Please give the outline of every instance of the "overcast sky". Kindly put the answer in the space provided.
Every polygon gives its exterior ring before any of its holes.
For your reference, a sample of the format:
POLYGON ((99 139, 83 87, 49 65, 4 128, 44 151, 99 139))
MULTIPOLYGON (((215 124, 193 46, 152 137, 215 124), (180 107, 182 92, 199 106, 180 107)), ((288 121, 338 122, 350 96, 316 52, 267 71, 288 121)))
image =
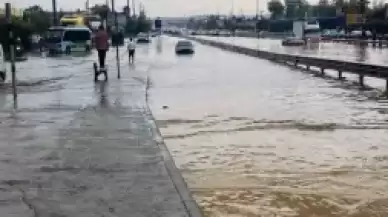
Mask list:
MULTIPOLYGON (((216 13, 225 14, 230 13, 233 5, 235 14, 245 13, 246 14, 255 14, 256 8, 256 0, 134 0, 136 4, 143 3, 149 16, 181 16, 203 14, 216 13)), ((0 4, 6 2, 10 2, 16 7, 23 8, 35 4, 39 4, 46 9, 51 9, 51 4, 52 0, 0 0, 0 4)), ((85 7, 85 0, 57 0, 59 8, 66 10, 70 9, 83 8, 85 7)), ((267 7, 267 0, 258 0, 259 4, 259 10, 265 12, 267 7)), ((127 0, 116 0, 116 9, 120 11, 127 1, 127 0)), ((105 0, 90 0, 90 5, 92 5, 105 2, 105 0)), ((314 3, 319 0, 309 0, 310 3, 314 3)))

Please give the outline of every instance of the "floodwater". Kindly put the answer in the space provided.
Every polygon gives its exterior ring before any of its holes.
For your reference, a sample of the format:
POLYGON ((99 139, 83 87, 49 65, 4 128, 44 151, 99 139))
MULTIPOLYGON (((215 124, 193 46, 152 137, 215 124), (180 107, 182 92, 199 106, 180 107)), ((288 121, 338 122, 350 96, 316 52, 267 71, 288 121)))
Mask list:
POLYGON ((341 82, 330 79, 324 79, 309 73, 274 64, 267 61, 236 54, 196 44, 196 53, 192 56, 175 56, 172 49, 176 39, 163 38, 150 73, 150 104, 164 139, 196 200, 203 211, 206 217, 245 217, 250 216, 275 217, 345 217, 388 216, 388 113, 388 99, 367 97, 370 90, 361 90, 350 82, 341 82))
POLYGON ((232 37, 220 37, 198 36, 197 37, 209 40, 214 40, 250 48, 256 48, 262 50, 290 54, 300 55, 323 58, 356 62, 360 62, 379 65, 387 65, 388 53, 388 49, 363 45, 340 43, 320 43, 316 46, 281 46, 281 40, 277 39, 260 39, 254 38, 232 37))

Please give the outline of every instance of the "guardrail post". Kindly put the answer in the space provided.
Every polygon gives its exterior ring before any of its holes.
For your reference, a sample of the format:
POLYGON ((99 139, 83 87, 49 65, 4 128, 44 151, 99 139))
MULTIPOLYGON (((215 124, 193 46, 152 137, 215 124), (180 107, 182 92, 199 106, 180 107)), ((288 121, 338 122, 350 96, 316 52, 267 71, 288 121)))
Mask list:
POLYGON ((309 70, 310 70, 310 65, 306 65, 306 69, 309 70))
POLYGON ((364 87, 364 75, 359 75, 359 83, 361 87, 364 87))
POLYGON ((385 94, 388 98, 388 79, 386 79, 386 85, 385 90, 385 94))
POLYGON ((340 69, 338 72, 338 79, 341 80, 343 79, 342 72, 340 69))
POLYGON ((382 48, 383 46, 382 39, 380 39, 379 42, 379 47, 382 48))
POLYGON ((322 68, 321 69, 321 75, 324 75, 325 73, 324 69, 325 70, 326 69, 322 68))
POLYGON ((294 63, 294 66, 297 67, 298 65, 298 60, 296 59, 294 63))

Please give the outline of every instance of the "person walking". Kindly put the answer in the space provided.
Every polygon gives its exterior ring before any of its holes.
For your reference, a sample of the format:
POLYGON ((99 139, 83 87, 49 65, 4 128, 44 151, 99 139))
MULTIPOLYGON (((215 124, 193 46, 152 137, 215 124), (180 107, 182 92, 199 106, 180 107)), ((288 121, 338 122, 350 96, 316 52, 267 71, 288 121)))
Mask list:
POLYGON ((130 38, 130 40, 127 46, 128 53, 129 57, 129 61, 130 63, 134 63, 135 53, 136 45, 134 41, 133 42, 133 38, 130 38))
POLYGON ((101 71, 106 69, 105 66, 106 54, 109 49, 109 36, 102 25, 100 25, 98 30, 96 34, 95 33, 95 38, 96 48, 98 52, 99 63, 101 71))

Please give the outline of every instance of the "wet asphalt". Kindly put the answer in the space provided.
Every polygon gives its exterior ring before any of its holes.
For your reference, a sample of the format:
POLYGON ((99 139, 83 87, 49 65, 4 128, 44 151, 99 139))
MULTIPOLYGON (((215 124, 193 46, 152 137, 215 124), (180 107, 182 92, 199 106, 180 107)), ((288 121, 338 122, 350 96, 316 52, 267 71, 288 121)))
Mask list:
POLYGON ((53 57, 30 56, 30 60, 17 64, 18 88, 19 95, 16 109, 14 111, 9 81, 2 86, 0 97, 0 199, 0 216, 9 217, 13 216, 24 217, 71 217, 124 216, 153 217, 157 216, 174 217, 189 216, 188 206, 185 189, 184 183, 177 181, 180 175, 174 172, 174 166, 161 140, 147 105, 147 78, 153 62, 152 50, 156 50, 151 46, 144 45, 138 48, 136 64, 129 65, 123 47, 120 52, 122 77, 119 81, 116 77, 115 53, 112 49, 107 56, 110 77, 108 82, 93 82, 92 64, 97 55, 53 57))

